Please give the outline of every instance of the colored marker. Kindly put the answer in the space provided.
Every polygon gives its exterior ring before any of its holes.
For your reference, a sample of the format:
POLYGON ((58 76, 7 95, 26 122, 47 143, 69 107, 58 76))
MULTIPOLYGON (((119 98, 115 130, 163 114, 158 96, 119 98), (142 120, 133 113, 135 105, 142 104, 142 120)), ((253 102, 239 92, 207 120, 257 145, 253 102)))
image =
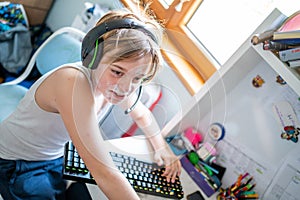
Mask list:
POLYGON ((255 184, 253 184, 248 190, 250 191, 251 190, 257 185, 255 184))
POLYGON ((247 185, 239 189, 234 192, 235 195, 239 195, 246 191, 249 191, 252 186, 253 185, 248 184, 247 185))
POLYGON ((247 172, 242 176, 242 180, 243 179, 249 175, 249 173, 247 172))
POLYGON ((198 163, 199 163, 205 166, 205 168, 210 170, 216 174, 220 173, 219 172, 219 171, 207 164, 206 163, 199 160, 198 163))
POLYGON ((255 194, 257 193, 254 191, 244 191, 240 194, 242 195, 246 195, 255 194))
POLYGON ((239 198, 246 199, 258 199, 259 197, 259 195, 257 194, 250 194, 248 195, 243 195, 239 196, 239 198))
POLYGON ((253 176, 250 178, 249 178, 245 184, 247 185, 253 180, 253 176))
POLYGON ((238 188, 241 184, 241 181, 243 177, 243 175, 239 175, 236 185, 238 188))

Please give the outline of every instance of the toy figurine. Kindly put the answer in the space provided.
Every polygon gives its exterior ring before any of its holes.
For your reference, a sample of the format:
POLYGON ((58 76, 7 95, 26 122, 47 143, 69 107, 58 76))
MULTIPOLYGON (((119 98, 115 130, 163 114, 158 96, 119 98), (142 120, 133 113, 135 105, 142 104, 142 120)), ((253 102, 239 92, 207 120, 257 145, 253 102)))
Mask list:
POLYGON ((296 129, 294 126, 285 126, 284 129, 285 133, 284 131, 281 135, 281 138, 284 139, 290 140, 296 143, 298 142, 298 136, 300 132, 300 128, 297 127, 296 129))
POLYGON ((258 74, 255 78, 253 78, 252 82, 253 86, 257 88, 262 86, 265 82, 258 74))

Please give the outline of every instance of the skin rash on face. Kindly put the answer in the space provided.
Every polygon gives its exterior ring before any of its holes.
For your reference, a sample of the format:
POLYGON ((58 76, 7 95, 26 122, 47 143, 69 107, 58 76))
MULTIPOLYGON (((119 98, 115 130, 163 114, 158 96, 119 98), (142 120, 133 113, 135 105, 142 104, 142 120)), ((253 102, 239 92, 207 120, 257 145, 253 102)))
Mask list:
POLYGON ((95 91, 95 95, 103 94, 106 100, 113 104, 117 104, 121 102, 137 89, 137 88, 150 71, 151 59, 150 54, 140 58, 133 58, 117 61, 109 64, 105 64, 105 55, 103 58, 103 62, 100 63, 95 73, 95 77, 97 77, 95 91))

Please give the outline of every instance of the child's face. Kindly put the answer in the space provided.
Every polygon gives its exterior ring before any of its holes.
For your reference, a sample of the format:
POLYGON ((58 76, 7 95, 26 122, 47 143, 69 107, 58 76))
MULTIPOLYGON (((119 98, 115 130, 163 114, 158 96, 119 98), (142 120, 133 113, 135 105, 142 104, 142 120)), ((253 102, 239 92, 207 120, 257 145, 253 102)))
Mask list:
POLYGON ((136 90, 137 87, 139 87, 143 79, 146 78, 150 71, 151 59, 150 54, 140 58, 133 58, 114 62, 110 64, 105 64, 105 55, 103 58, 103 62, 99 63, 98 69, 100 68, 98 75, 99 79, 97 83, 96 89, 96 93, 102 93, 109 102, 113 104, 117 104, 121 102, 136 90))

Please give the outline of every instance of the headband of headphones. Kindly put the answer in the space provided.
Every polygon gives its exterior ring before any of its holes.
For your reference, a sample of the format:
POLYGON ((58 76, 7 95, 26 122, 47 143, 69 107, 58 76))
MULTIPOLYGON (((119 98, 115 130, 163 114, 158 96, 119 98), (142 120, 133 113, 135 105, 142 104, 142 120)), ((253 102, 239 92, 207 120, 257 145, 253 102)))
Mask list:
POLYGON ((156 38, 152 33, 151 31, 147 30, 147 28, 145 24, 139 21, 133 19, 127 18, 123 19, 118 19, 106 22, 103 23, 98 26, 96 26, 87 33, 82 42, 81 57, 84 66, 91 69, 95 69, 100 61, 103 55, 103 40, 102 35, 112 30, 119 29, 139 29, 147 35, 155 42, 157 43, 157 39, 156 38))

